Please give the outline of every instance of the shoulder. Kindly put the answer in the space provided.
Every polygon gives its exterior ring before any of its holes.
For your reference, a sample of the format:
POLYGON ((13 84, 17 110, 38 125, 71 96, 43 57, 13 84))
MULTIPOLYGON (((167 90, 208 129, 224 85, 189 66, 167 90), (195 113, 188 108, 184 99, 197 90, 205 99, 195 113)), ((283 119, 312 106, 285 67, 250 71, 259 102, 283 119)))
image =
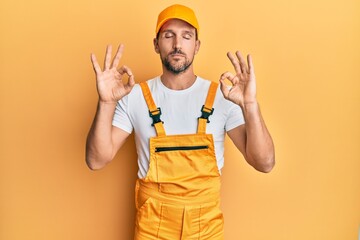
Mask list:
POLYGON ((148 85, 151 90, 155 87, 156 87, 157 83, 156 83, 159 78, 160 77, 154 77, 156 78, 152 78, 152 79, 137 83, 136 83, 131 91, 128 96, 131 99, 138 99, 139 95, 143 95, 140 84, 145 83, 148 85))
POLYGON ((216 97, 217 100, 227 100, 224 97, 220 88, 220 83, 218 82, 213 81, 200 77, 198 77, 199 85, 200 88, 207 92, 208 91, 211 84, 212 83, 213 83, 217 84, 216 97))

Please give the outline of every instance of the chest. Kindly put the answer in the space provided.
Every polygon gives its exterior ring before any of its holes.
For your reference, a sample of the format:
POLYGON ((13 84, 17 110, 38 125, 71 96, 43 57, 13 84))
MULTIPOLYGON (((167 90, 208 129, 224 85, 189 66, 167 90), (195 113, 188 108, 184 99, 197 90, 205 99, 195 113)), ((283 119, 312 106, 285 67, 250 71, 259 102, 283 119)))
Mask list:
MULTIPOLYGON (((184 95, 180 96, 171 96, 163 94, 153 95, 154 101, 158 108, 160 106, 162 112, 161 119, 164 123, 165 130, 168 135, 183 134, 191 134, 196 133, 198 123, 198 119, 201 115, 201 110, 206 98, 206 93, 204 94, 200 94, 196 96, 188 96, 184 95)), ((134 127, 134 131, 146 135, 146 137, 151 137, 155 136, 155 132, 154 127, 151 126, 152 120, 149 116, 148 108, 145 101, 140 98, 136 103, 136 107, 130 108, 133 109, 130 113, 130 118, 134 127)), ((210 117, 210 123, 207 124, 207 132, 215 134, 223 133, 226 120, 226 115, 224 112, 225 109, 220 106, 219 102, 215 100, 214 107, 214 113, 210 117)))

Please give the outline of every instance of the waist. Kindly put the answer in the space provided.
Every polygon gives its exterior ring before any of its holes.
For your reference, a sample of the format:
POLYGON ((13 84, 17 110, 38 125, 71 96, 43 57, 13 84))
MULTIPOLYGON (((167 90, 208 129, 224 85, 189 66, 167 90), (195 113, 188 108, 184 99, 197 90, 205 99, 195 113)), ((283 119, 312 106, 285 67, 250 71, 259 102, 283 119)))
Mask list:
POLYGON ((197 191, 195 195, 191 190, 187 192, 183 190, 177 191, 177 186, 173 185, 170 189, 166 184, 151 182, 146 182, 142 179, 138 179, 136 185, 137 183, 137 190, 140 195, 144 194, 149 197, 154 198, 162 202, 165 202, 170 204, 185 205, 183 206, 190 205, 194 205, 212 202, 218 201, 220 198, 220 181, 213 186, 206 188, 202 191, 197 191), (166 191, 162 191, 165 187, 166 191))

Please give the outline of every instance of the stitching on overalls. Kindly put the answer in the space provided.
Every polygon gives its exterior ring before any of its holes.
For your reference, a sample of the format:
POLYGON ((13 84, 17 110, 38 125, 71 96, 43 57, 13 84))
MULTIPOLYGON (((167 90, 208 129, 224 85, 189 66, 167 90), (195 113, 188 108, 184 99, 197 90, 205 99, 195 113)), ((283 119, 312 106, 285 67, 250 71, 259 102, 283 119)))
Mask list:
POLYGON ((158 227, 157 234, 157 239, 159 239, 159 236, 161 224, 163 216, 163 203, 161 203, 160 210, 160 215, 158 227))

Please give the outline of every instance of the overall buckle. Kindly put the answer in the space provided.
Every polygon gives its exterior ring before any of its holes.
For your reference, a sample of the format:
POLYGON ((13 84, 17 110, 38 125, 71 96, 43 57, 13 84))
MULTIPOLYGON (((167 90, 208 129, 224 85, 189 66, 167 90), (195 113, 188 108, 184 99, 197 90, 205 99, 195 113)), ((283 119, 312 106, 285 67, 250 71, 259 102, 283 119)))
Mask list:
POLYGON ((157 110, 151 111, 149 109, 149 115, 153 120, 153 124, 152 122, 151 126, 154 126, 154 124, 161 122, 163 123, 160 118, 161 112, 161 108, 157 108, 157 110))
POLYGON ((201 110, 202 114, 199 118, 202 118, 207 120, 207 123, 210 123, 209 118, 209 116, 213 114, 214 108, 210 109, 210 108, 205 107, 205 105, 203 105, 201 110))

